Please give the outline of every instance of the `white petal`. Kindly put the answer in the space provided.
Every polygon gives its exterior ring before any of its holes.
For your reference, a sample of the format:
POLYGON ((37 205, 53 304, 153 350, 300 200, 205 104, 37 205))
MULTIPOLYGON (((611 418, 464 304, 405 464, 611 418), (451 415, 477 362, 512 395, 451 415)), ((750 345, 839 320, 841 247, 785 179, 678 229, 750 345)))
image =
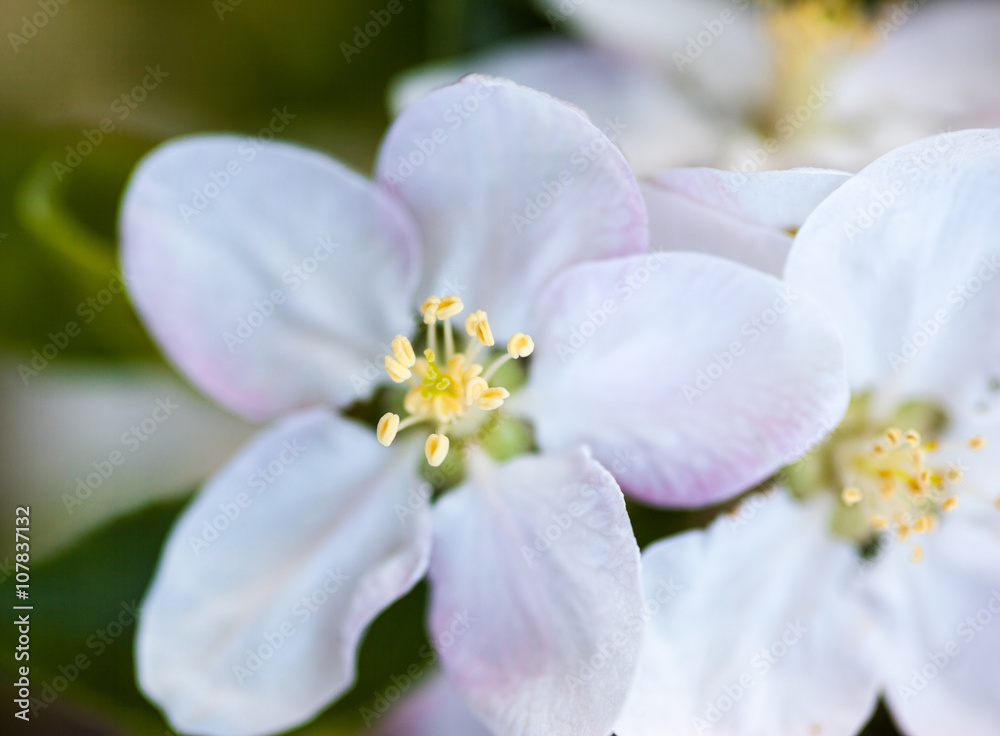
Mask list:
POLYGON ((645 251, 648 241, 645 210, 639 189, 621 154, 608 139, 577 110, 536 91, 493 78, 469 76, 410 105, 394 123, 381 150, 378 165, 379 179, 406 203, 417 222, 426 247, 424 277, 419 293, 459 294, 469 308, 487 310, 493 330, 498 336, 531 331, 532 304, 540 289, 561 269, 581 261, 645 251))
POLYGON ((351 686, 355 678, 355 655, 363 632, 376 615, 411 588, 425 572, 430 553, 431 517, 416 470, 419 442, 389 451, 378 444, 370 430, 318 409, 296 414, 261 434, 203 489, 172 531, 141 613, 136 646, 138 677, 143 691, 164 710, 173 726, 181 732, 217 736, 251 736, 274 733, 302 723, 351 686))
POLYGON ((61 358, 23 384, 17 366, 31 366, 31 356, 0 363, 0 448, 0 473, 11 492, 0 495, 0 509, 31 502, 33 519, 32 554, 36 561, 69 545, 108 520, 160 500, 185 496, 214 472, 250 437, 254 429, 196 394, 170 370, 156 364, 83 363, 61 358))
POLYGON ((643 578, 650 615, 636 682, 615 732, 621 736, 699 736, 705 732, 722 736, 772 736, 779 734, 854 736, 875 708, 878 690, 869 637, 872 618, 863 605, 855 549, 830 537, 826 530, 829 510, 826 504, 798 505, 783 490, 747 498, 733 516, 721 516, 707 531, 693 531, 655 543, 643 552, 643 578))
POLYGON ((847 173, 829 170, 805 169, 745 173, 699 168, 667 170, 646 181, 642 187, 649 214, 651 248, 657 250, 701 252, 735 260, 768 273, 780 276, 795 233, 818 204, 851 176, 847 173))
POLYGON ((582 109, 600 128, 608 127, 614 142, 623 152, 637 175, 650 174, 669 166, 696 164, 715 159, 723 127, 721 123, 695 108, 685 95, 682 87, 647 64, 613 52, 546 36, 504 44, 486 53, 458 61, 421 68, 398 79, 391 93, 391 104, 397 112, 438 86, 455 81, 465 74, 478 73, 509 79, 571 103, 582 109))
POLYGON ((394 709, 372 732, 372 736, 492 736, 492 732, 474 716, 446 677, 438 673, 433 675, 394 709))
POLYGON ((429 575, 432 585, 430 628, 446 672, 473 712, 498 736, 607 736, 631 683, 642 629, 638 550, 619 489, 610 475, 581 449, 559 455, 525 456, 498 466, 479 454, 472 457, 470 480, 435 506, 435 546, 429 575))
POLYGON ((548 9, 550 20, 566 21, 580 30, 583 35, 611 48, 655 62, 685 85, 695 87, 694 91, 707 105, 732 111, 754 106, 767 96, 772 87, 769 47, 766 30, 750 4, 720 0, 587 0, 583 2, 566 2, 562 0, 541 0, 539 4, 548 9))
POLYGON ((817 208, 800 231, 790 254, 785 276, 792 286, 820 301, 838 323, 846 345, 852 387, 857 391, 876 388, 878 404, 890 406, 907 396, 938 399, 959 413, 971 412, 984 397, 1000 363, 1000 289, 995 288, 1000 267, 1000 207, 1000 131, 965 131, 942 134, 891 152, 845 183, 817 208))
POLYGON ((412 289, 417 273, 415 233, 404 212, 372 183, 325 156, 296 146, 227 136, 185 138, 162 146, 140 164, 127 188, 122 211, 123 262, 130 293, 144 321, 167 354, 200 388, 224 405, 252 419, 268 419, 316 403, 348 404, 370 393, 386 345, 396 333, 411 331, 412 289))
POLYGON ((577 266, 554 282, 540 308, 546 322, 536 336, 528 385, 508 401, 508 408, 533 418, 539 443, 547 451, 585 443, 631 495, 658 505, 700 506, 726 499, 753 486, 802 454, 838 424, 848 401, 841 344, 833 327, 819 309, 775 278, 733 262, 692 253, 658 253, 577 266))
POLYGON ((975 503, 963 498, 956 509, 942 520, 941 528, 918 540, 925 550, 920 564, 909 561, 909 544, 896 546, 886 558, 876 589, 883 597, 886 607, 881 627, 887 640, 882 663, 886 700, 900 728, 910 736, 992 736, 1000 732, 1000 700, 997 696, 997 664, 1000 660, 1000 512, 990 503, 975 503))

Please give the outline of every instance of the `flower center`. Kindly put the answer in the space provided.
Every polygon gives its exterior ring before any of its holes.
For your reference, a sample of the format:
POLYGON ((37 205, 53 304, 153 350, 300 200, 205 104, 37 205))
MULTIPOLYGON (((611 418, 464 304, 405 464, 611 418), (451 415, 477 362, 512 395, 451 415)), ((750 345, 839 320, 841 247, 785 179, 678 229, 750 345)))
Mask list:
POLYGON ((448 431, 472 413, 478 411, 489 412, 498 409, 510 394, 506 388, 489 382, 506 362, 529 356, 535 347, 531 338, 523 333, 516 333, 508 340, 506 353, 494 359, 488 367, 476 361, 483 348, 492 348, 495 343, 486 313, 480 309, 471 313, 465 318, 466 344, 461 352, 457 350, 455 333, 451 320, 465 309, 460 297, 452 295, 444 297, 430 296, 419 307, 427 331, 427 345, 422 357, 418 359, 409 338, 398 334, 392 341, 392 354, 384 357, 385 370, 392 382, 410 385, 402 404, 408 416, 404 419, 392 412, 385 413, 378 423, 376 433, 380 443, 388 447, 401 429, 427 421, 436 427, 425 443, 425 457, 432 467, 441 466, 448 454, 450 443, 448 431), (439 322, 444 351, 438 351, 439 322))
MULTIPOLYGON (((818 450, 817 454, 788 469, 789 486, 796 495, 807 495, 820 487, 839 493, 839 502, 833 520, 834 533, 855 542, 862 550, 889 534, 898 542, 912 542, 911 558, 915 563, 923 558, 923 549, 917 542, 918 536, 935 530, 943 515, 956 507, 964 474, 959 465, 942 457, 942 445, 935 439, 924 439, 921 432, 933 435, 943 429, 944 413, 932 405, 918 402, 901 407, 893 419, 910 421, 905 431, 894 426, 878 431, 868 418, 866 402, 863 398, 854 400, 843 423, 818 450)), ((977 436, 966 441, 969 448, 979 450, 985 446, 985 439, 977 436)))

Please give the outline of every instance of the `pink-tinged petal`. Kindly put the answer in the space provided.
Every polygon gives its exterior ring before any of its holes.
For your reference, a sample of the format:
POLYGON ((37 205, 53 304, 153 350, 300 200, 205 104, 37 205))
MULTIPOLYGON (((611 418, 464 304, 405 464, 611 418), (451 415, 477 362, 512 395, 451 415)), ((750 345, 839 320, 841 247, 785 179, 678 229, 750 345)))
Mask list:
POLYGON ((730 259, 780 277, 795 233, 818 204, 851 176, 847 173, 820 169, 804 169, 744 173, 703 168, 667 170, 644 182, 642 187, 649 215, 650 229, 650 245, 653 250, 700 252, 730 259))
POLYGON ((363 631, 381 611, 409 590, 423 575, 429 562, 432 520, 425 490, 416 472, 421 443, 405 443, 391 451, 379 445, 371 431, 321 409, 295 414, 262 433, 204 488, 173 529, 141 611, 135 647, 140 688, 161 708, 177 731, 208 736, 255 736, 282 731, 305 722, 354 684, 355 656, 363 631))
POLYGON ((771 92, 772 66, 769 40, 765 28, 752 4, 727 0, 587 0, 583 2, 566 2, 562 0, 537 0, 552 23, 565 22, 578 29, 583 36, 610 48, 659 64, 662 70, 687 87, 708 107, 730 111, 741 111, 759 104, 771 92))
POLYGON ((577 266, 555 281, 539 307, 546 321, 537 334, 528 385, 508 400, 508 408, 533 419, 541 448, 553 451, 585 443, 631 495, 655 505, 698 506, 724 500, 751 487, 801 455, 838 424, 849 401, 841 343, 834 327, 814 304, 773 277, 733 262, 699 254, 663 252, 577 266))
POLYGON ((407 107, 391 128, 381 150, 378 165, 378 179, 407 205, 418 225, 425 248, 424 276, 419 293, 457 293, 470 308, 486 310, 496 335, 531 331, 535 296, 554 275, 573 263, 645 251, 648 243, 645 208, 636 181, 615 145, 576 109, 539 92, 499 79, 471 75, 458 83, 436 91, 407 107))
POLYGON ((126 191, 121 213, 122 258, 130 294, 142 318, 167 355, 200 388, 227 407, 251 419, 264 420, 317 403, 346 405, 370 393, 385 344, 398 332, 412 329, 413 287, 417 274, 415 231, 404 212, 370 182, 327 157, 296 146, 228 136, 186 138, 161 146, 139 165, 126 191))
POLYGON ((643 552, 643 579, 650 615, 635 684, 621 718, 614 724, 618 736, 704 736, 757 736, 794 735, 855 736, 876 706, 879 687, 871 638, 873 615, 864 601, 865 586, 854 547, 828 535, 829 504, 798 505, 783 490, 764 495, 750 496, 733 514, 720 517, 706 530, 693 531, 655 543, 643 552))
POLYGON ((639 555, 620 490, 610 475, 582 449, 556 455, 525 456, 499 466, 480 454, 471 457, 469 481, 442 499, 434 509, 435 543, 429 576, 432 583, 430 630, 446 672, 472 711, 498 736, 608 736, 631 683, 642 630, 639 555))
POLYGON ((391 105, 397 112, 439 86, 453 82, 470 72, 501 77, 546 93, 579 107, 600 127, 606 129, 637 175, 651 174, 669 166, 699 164, 716 158, 724 124, 694 106, 685 94, 684 88, 663 75, 654 67, 626 55, 549 36, 508 43, 482 54, 458 61, 424 67, 408 73, 398 80, 391 91, 391 105))
POLYGON ((391 711, 389 715, 370 732, 372 736, 493 736, 492 732, 471 712, 448 679, 440 673, 436 673, 391 711))
POLYGON ((884 616, 880 624, 886 640, 881 662, 886 701, 902 731, 910 736, 992 736, 1000 732, 1000 700, 997 696, 997 664, 1000 660, 1000 513, 990 501, 978 501, 961 497, 957 508, 943 519, 939 529, 918 539, 924 550, 921 563, 910 562, 910 544, 898 544, 888 552, 875 589, 884 602, 884 616))
POLYGON ((857 391, 872 390, 877 410, 889 411, 908 397, 939 400, 955 415, 974 415, 984 401, 992 400, 990 386, 1000 365, 1000 279, 1000 206, 1000 131, 964 131, 942 134, 892 151, 852 178, 819 205, 797 235, 786 267, 786 278, 793 287, 817 300, 837 322, 844 339, 852 388, 857 391))

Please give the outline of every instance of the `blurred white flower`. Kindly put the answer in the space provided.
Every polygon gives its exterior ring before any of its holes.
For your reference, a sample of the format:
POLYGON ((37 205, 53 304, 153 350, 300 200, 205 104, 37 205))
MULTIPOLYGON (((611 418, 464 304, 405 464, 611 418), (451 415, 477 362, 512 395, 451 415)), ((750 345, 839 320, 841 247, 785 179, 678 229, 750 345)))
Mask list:
POLYGON ((826 166, 856 171, 889 150, 922 137, 949 130, 1000 125, 1000 91, 987 81, 1000 76, 1000 52, 993 32, 1000 24, 1000 6, 987 0, 885 2, 869 17, 859 4, 834 0, 801 0, 789 4, 737 0, 539 0, 553 26, 567 25, 589 44, 537 39, 505 45, 479 56, 415 71, 397 81, 389 102, 396 111, 432 87, 468 72, 495 74, 541 89, 582 107, 597 124, 616 127, 616 141, 640 176, 672 166, 708 165, 747 172, 796 166, 826 166))
POLYGON ((1000 657, 1000 452, 989 441, 1000 433, 1000 218, 1000 131, 975 130, 937 135, 889 153, 840 186, 810 214, 792 244, 784 274, 790 286, 820 301, 837 323, 845 342, 853 399, 845 420, 821 447, 787 470, 773 492, 752 498, 708 528, 658 542, 643 551, 644 585, 673 574, 682 591, 648 626, 635 687, 615 731, 622 736, 715 733, 748 736, 795 732, 848 736, 861 730, 881 694, 902 731, 910 736, 987 735, 1000 731, 997 663, 1000 657))
POLYGON ((618 484, 649 503, 699 505, 739 492, 795 458, 848 403, 840 341, 819 308, 784 292, 780 280, 733 262, 692 253, 650 253, 643 195, 617 148, 575 108, 506 81, 471 76, 410 106, 386 135, 373 183, 319 154, 285 144, 251 146, 233 137, 195 137, 165 145, 139 165, 123 203, 123 258, 138 311, 164 350, 196 384, 227 407, 255 420, 277 420, 210 481, 173 530, 143 609, 137 640, 138 681, 181 731, 208 734, 262 734, 306 721, 354 683, 356 649, 369 622, 428 573, 432 587, 429 628, 445 673, 480 721, 498 734, 607 734, 628 692, 643 624, 638 552, 618 484), (488 415, 502 404, 505 412, 532 422, 541 452, 498 464, 475 445, 489 445, 488 415), (687 389, 714 354, 730 348, 750 319, 780 309, 782 318, 757 334, 711 392, 693 401, 687 389), (381 366, 404 390, 407 420, 387 412, 374 430, 338 412, 386 387, 381 366), (526 384, 511 395, 477 357, 496 340, 509 334, 508 357, 532 357, 526 384), (420 455, 435 467, 464 446, 466 480, 432 505, 420 455), (450 324, 467 304, 467 346, 462 353, 450 324), (399 430, 428 422, 430 437, 399 430), (410 339, 428 342, 423 360, 410 339))

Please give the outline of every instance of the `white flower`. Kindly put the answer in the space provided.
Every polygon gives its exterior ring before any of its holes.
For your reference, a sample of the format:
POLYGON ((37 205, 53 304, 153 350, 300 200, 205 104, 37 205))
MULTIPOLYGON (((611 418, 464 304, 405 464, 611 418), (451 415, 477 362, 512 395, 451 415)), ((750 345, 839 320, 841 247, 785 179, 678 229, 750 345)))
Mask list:
POLYGON ((1000 92, 987 81, 1000 76, 1000 54, 993 31, 1000 25, 1000 6, 979 0, 885 3, 869 18, 858 4, 831 0, 797 0, 793 3, 731 0, 539 0, 554 27, 572 27, 585 43, 534 39, 507 44, 473 58, 419 70, 400 79, 392 93, 392 106, 398 110, 432 86, 469 72, 495 73, 576 103, 613 135, 639 176, 671 166, 710 165, 747 172, 796 166, 830 166, 856 171, 891 148, 946 130, 1000 125, 1000 92))
POLYGON ((821 448, 787 470, 776 491, 752 498, 705 529, 654 543, 642 554, 645 585, 672 574, 682 592, 650 622, 634 690, 615 731, 622 736, 713 733, 740 736, 818 733, 835 736, 858 733, 882 695, 902 731, 910 736, 991 735, 1000 732, 1000 538, 1000 454, 990 440, 1000 433, 1000 206, 1000 132, 976 130, 933 137, 891 152, 843 184, 809 215, 792 245, 784 275, 790 286, 818 299, 837 322, 845 341, 853 400, 845 420, 821 448))
POLYGON ((368 623, 426 574, 431 579, 430 633, 448 678, 479 720, 497 734, 607 734, 632 680, 643 624, 638 552, 618 485, 648 502, 701 505, 765 478, 801 453, 847 405, 840 338, 818 307, 785 292, 780 280, 741 265, 698 254, 648 253, 645 209, 640 190, 619 151, 579 111, 542 94, 499 80, 472 76, 412 104, 386 135, 373 183, 320 155, 291 145, 201 136, 165 145, 139 166, 126 194, 122 219, 123 255, 137 308, 169 358, 204 391, 236 412, 257 420, 276 420, 209 483, 173 530, 143 609, 137 640, 139 684, 183 732, 239 736, 274 732, 302 723, 352 686, 359 640, 368 623), (480 448, 531 420, 540 451, 499 464, 480 448), (738 339, 745 349, 694 401, 685 386, 738 339), (392 407, 373 428, 338 412, 372 396, 392 407), (467 459, 465 480, 432 503, 426 472, 440 491, 458 477, 467 459), (748 321, 772 314, 776 319, 752 338, 740 334, 748 321), (508 380, 530 354, 530 368, 522 389, 508 380), (451 320, 464 317, 464 336, 455 337, 451 320))

